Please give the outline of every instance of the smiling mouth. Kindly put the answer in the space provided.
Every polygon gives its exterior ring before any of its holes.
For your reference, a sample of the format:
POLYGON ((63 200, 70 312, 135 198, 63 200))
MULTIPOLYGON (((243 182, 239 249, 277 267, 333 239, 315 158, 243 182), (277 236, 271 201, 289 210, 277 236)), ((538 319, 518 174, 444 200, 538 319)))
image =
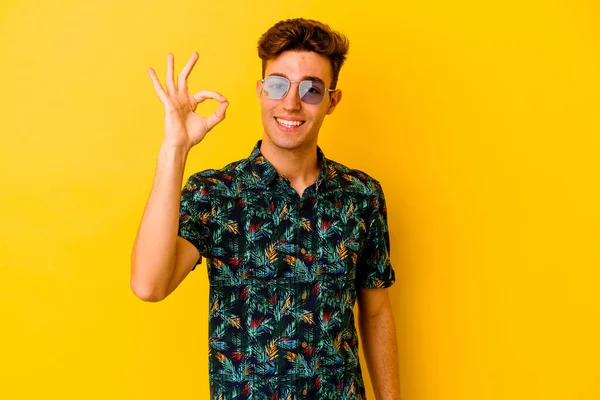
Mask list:
POLYGON ((300 126, 304 124, 306 122, 304 121, 293 121, 282 119, 275 117, 274 118, 278 124, 284 127, 289 128, 295 128, 300 126))

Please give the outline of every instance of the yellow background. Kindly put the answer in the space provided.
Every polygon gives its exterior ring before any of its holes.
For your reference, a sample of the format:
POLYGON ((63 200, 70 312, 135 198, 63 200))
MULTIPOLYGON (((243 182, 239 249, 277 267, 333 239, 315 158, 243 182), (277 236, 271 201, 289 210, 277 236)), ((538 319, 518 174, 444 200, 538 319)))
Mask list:
MULTIPOLYGON (((220 90, 231 101, 227 117, 190 155, 185 175, 246 157, 263 132, 254 88, 261 71, 255 45, 260 35, 279 19, 302 16, 322 20, 351 38, 350 54, 338 81, 345 98, 324 124, 319 142, 327 157, 365 171, 382 182, 388 203, 391 253, 398 280, 392 291, 399 337, 403 400, 600 399, 599 203, 600 67, 600 8, 596 1, 415 1, 385 2, 266 1, 262 2, 3 0, 0 6, 0 229, 0 399, 207 399, 207 279, 204 267, 195 271, 162 303, 143 303, 129 289, 130 251, 152 180, 162 136, 163 111, 145 68, 152 66, 163 80, 167 52, 174 52, 177 72, 196 49, 201 57, 190 79, 190 89, 220 90)), ((214 102, 200 108, 200 113, 213 112, 214 102)))

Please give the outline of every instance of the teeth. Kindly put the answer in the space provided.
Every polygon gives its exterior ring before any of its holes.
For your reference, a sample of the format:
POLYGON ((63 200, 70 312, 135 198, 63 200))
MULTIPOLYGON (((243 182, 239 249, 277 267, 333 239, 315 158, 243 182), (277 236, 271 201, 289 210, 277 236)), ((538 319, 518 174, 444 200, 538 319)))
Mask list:
POLYGON ((282 125, 289 127, 299 126, 302 125, 303 121, 293 121, 285 120, 278 118, 276 118, 277 122, 282 125))

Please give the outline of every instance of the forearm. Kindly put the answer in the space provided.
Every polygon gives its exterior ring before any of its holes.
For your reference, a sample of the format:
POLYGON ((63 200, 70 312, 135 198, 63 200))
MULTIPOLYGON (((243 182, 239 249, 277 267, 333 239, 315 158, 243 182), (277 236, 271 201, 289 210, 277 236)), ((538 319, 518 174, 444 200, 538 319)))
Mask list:
POLYGON ((377 400, 400 400, 400 385, 398 355, 394 317, 391 308, 384 310, 379 314, 370 318, 363 315, 359 312, 359 326, 361 334, 361 340, 369 372, 376 397, 377 400))
POLYGON ((160 151, 153 185, 133 247, 131 265, 131 288, 138 297, 148 301, 158 301, 164 297, 174 269, 176 249, 176 240, 178 229, 181 188, 188 151, 183 148, 167 148, 163 147, 160 151))

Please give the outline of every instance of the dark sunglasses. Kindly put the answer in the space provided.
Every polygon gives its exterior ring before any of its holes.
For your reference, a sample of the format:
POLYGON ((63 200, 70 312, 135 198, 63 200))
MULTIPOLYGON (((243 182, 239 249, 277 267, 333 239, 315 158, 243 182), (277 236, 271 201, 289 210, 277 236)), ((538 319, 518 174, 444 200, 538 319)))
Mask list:
POLYGON ((304 80, 300 82, 290 80, 284 77, 275 75, 270 75, 261 80, 263 84, 262 92, 267 98, 274 99, 283 99, 288 93, 292 83, 299 83, 299 96, 302 101, 311 104, 320 104, 323 99, 326 91, 333 92, 337 90, 326 88, 323 82, 315 80, 304 80))

